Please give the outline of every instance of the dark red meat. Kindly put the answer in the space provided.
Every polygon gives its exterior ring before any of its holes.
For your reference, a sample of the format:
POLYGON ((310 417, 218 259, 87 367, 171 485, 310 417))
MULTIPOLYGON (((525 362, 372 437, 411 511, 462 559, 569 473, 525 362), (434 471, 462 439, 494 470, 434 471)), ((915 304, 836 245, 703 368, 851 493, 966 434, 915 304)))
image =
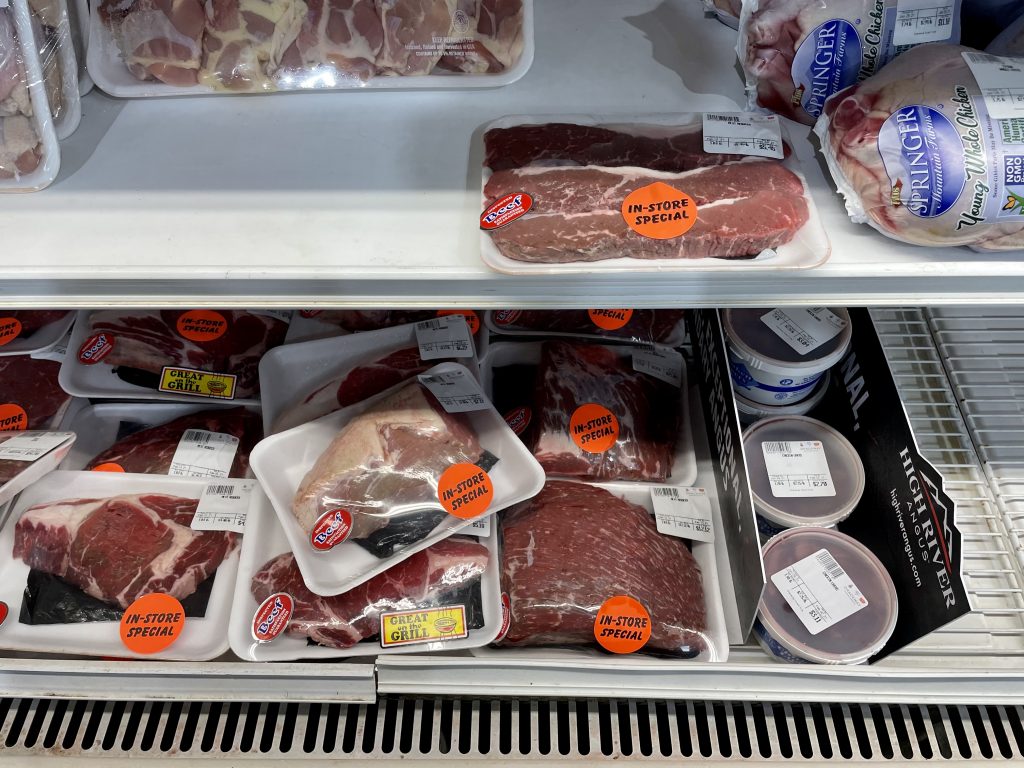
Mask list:
POLYGON ((22 326, 19 334, 7 340, 6 344, 17 338, 28 338, 42 328, 65 318, 70 313, 65 310, 8 310, 0 309, 0 326, 6 318, 12 318, 18 320, 22 326))
POLYGON ((628 322, 620 328, 609 330, 600 327, 592 320, 588 310, 497 310, 492 315, 492 321, 504 331, 511 333, 518 331, 543 331, 564 333, 597 335, 618 339, 625 339, 641 343, 667 343, 672 341, 685 314, 685 310, 633 310, 628 322))
POLYGON ((620 594, 632 597, 645 606, 652 620, 652 634, 644 649, 693 655, 709 647, 701 570, 682 539, 660 534, 651 515, 645 510, 598 487, 563 481, 549 481, 539 495, 503 514, 502 585, 510 600, 511 623, 503 645, 593 645, 596 610, 609 598, 620 594))
POLYGON ((26 355, 14 355, 0 358, 0 431, 15 429, 47 430, 56 427, 63 415, 71 399, 59 386, 58 377, 61 363, 55 361, 34 359, 26 355))

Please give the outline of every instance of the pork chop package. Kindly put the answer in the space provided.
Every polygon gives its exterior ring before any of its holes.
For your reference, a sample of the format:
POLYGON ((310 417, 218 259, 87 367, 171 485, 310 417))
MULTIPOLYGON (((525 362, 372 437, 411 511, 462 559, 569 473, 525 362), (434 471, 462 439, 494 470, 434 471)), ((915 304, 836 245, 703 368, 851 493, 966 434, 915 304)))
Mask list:
POLYGON ((251 467, 270 497, 307 586, 316 594, 328 596, 350 590, 431 545, 458 532, 480 519, 535 494, 543 484, 543 471, 486 398, 469 369, 453 363, 442 363, 369 399, 263 440, 251 454, 251 467))
POLYGON ((260 363, 261 397, 265 430, 268 435, 286 430, 362 401, 427 370, 442 359, 462 362, 474 375, 478 374, 475 346, 470 329, 459 315, 448 318, 432 317, 413 324, 343 336, 285 345, 270 351, 260 363))
POLYGON ((496 536, 480 539, 459 535, 440 540, 349 591, 330 596, 318 596, 307 587, 272 507, 267 501, 249 516, 243 543, 229 634, 232 649, 241 658, 253 661, 278 661, 412 653, 427 651, 456 650, 484 645, 496 637, 502 622, 496 536))
MULTIPOLYGON (((0 629, 0 647, 10 650, 65 654, 187 660, 213 659, 227 650, 227 628, 238 563, 237 533, 217 528, 217 519, 226 516, 222 505, 211 515, 210 498, 225 503, 218 487, 211 489, 203 479, 143 475, 55 471, 21 494, 0 534, 0 599, 10 607, 10 615, 0 629)), ((248 513, 248 503, 238 494, 241 517, 248 513)), ((246 481, 250 486, 245 495, 258 493, 254 481, 246 481)))
POLYGON ((0 309, 0 356, 31 354, 50 348, 62 340, 70 329, 74 319, 73 313, 66 310, 10 310, 0 309))
POLYGON ((514 82, 528 70, 533 56, 533 0, 400 0, 384 3, 373 0, 326 4, 320 0, 257 0, 256 5, 235 0, 99 0, 93 3, 88 65, 96 84, 112 95, 126 97, 267 92, 282 90, 377 88, 490 88, 514 82))
POLYGON ((283 343, 292 313, 272 310, 194 310, 101 310, 80 312, 60 375, 61 384, 67 391, 84 397, 189 401, 232 400, 253 403, 259 395, 258 364, 267 351, 283 343))
POLYGON ((762 108, 812 126, 831 95, 876 73, 891 60, 916 45, 937 42, 960 43, 960 0, 942 0, 929 4, 905 0, 743 0, 737 45, 739 61, 745 73, 751 108, 762 108))
POLYGON ((26 355, 0 357, 0 432, 8 430, 45 430, 57 427, 67 412, 73 398, 61 388, 59 381, 60 363, 46 359, 39 359, 26 355))
POLYGON ((15 431, 0 432, 0 506, 11 499, 21 491, 57 467, 67 454, 75 440, 74 432, 15 431))
POLYGON ((831 97, 815 129, 820 138, 825 158, 853 221, 867 223, 889 237, 916 245, 941 246, 967 245, 978 251, 1008 251, 1024 248, 1024 163, 1020 149, 1024 130, 1024 109, 1004 99, 1002 89, 1024 83, 1024 59, 999 58, 958 46, 935 44, 909 50, 874 76, 831 97))
POLYGON ((60 164, 60 150, 53 120, 51 116, 41 60, 36 46, 33 17, 26 0, 13 0, 0 7, 0 191, 37 191, 46 187, 56 178, 60 164))
POLYGON ((485 127, 480 225, 482 260, 493 269, 510 274, 538 274, 680 269, 797 268, 814 266, 826 260, 831 250, 799 164, 813 161, 814 150, 805 139, 794 145, 778 118, 745 113, 697 112, 671 115, 621 116, 511 116, 485 127))
POLYGON ((63 464, 62 469, 172 475, 190 477, 247 477, 249 453, 262 436, 260 412, 253 407, 222 405, 207 406, 172 403, 100 403, 82 408, 67 422, 67 428, 78 435, 79 439, 63 464))
POLYGON ((650 491, 621 484, 595 485, 550 479, 538 495, 500 515, 502 546, 502 589, 507 598, 509 617, 507 633, 499 641, 502 647, 558 646, 602 648, 613 653, 645 653, 705 661, 725 661, 728 655, 728 641, 719 594, 713 544, 661 534, 654 521, 650 491))
POLYGON ((637 344, 661 344, 677 347, 684 343, 686 336, 684 317, 686 311, 675 309, 638 309, 617 308, 613 309, 567 310, 494 310, 486 312, 485 323, 494 334, 529 336, 572 336, 605 340, 619 340, 637 344))

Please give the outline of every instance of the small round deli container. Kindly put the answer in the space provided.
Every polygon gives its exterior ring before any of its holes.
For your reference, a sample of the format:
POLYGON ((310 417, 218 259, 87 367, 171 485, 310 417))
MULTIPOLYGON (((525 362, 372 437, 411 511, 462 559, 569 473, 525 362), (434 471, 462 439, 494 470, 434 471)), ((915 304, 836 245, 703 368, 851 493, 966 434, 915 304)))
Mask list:
MULTIPOLYGON (((849 347, 852 336, 852 329, 848 312, 841 308, 829 308, 825 311, 839 318, 845 324, 834 337, 807 350, 797 351, 763 319, 778 310, 760 308, 755 309, 728 309, 723 312, 723 327, 726 335, 731 375, 735 393, 754 403, 769 405, 790 404, 807 398, 824 373, 843 358, 849 347)), ((792 310, 794 316, 801 310, 792 310)))
POLYGON ((768 582, 763 593, 754 627, 755 636, 764 650, 776 660, 793 663, 811 663, 835 665, 862 664, 883 649, 894 631, 898 613, 898 601, 894 583, 883 565, 869 549, 854 539, 831 529, 815 528, 798 528, 779 534, 764 546, 762 554, 768 582), (823 549, 827 551, 867 602, 865 606, 815 634, 809 631, 772 578, 807 558, 817 558, 823 549))
POLYGON ((807 416, 779 416, 758 421, 743 432, 743 443, 759 533, 763 542, 787 529, 811 526, 830 528, 848 517, 860 501, 865 487, 865 469, 856 449, 843 435, 825 423, 807 416), (812 473, 824 469, 827 473, 831 487, 819 491, 808 488, 797 490, 781 490, 773 485, 768 469, 769 451, 777 451, 786 443, 809 458, 803 468, 812 473), (821 466, 822 453, 825 466, 821 466))
POLYGON ((743 425, 749 425, 762 419, 780 416, 796 416, 805 415, 813 410, 821 403, 829 386, 831 375, 827 370, 808 397, 793 403, 767 405, 753 402, 738 394, 734 395, 736 405, 740 420, 743 425))

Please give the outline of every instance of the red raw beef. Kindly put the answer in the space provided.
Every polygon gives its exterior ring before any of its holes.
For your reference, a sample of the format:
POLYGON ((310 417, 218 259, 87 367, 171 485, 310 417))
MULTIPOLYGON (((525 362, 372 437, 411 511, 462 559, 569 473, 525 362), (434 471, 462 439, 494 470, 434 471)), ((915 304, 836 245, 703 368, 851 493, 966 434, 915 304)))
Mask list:
POLYGON ((532 450, 547 474, 602 480, 664 481, 671 476, 678 425, 681 394, 679 388, 632 369, 630 353, 606 347, 561 341, 544 342, 537 386, 537 435, 532 450), (580 405, 595 403, 608 409, 619 420, 618 440, 605 453, 591 453, 583 450, 572 440, 569 427, 572 414, 580 405))
POLYGON ((20 334, 15 338, 28 338, 42 328, 63 319, 70 313, 66 310, 8 310, 0 309, 0 322, 5 318, 15 318, 22 324, 20 334))
POLYGON ((599 335, 610 338, 631 340, 640 343, 682 343, 677 330, 685 314, 685 310, 648 310, 634 309, 627 323, 619 328, 609 331, 596 325, 589 314, 590 310, 500 310, 492 313, 492 321, 505 332, 512 333, 519 331, 542 331, 563 333, 599 335))
POLYGON ((266 563, 252 579, 251 592, 259 603, 277 592, 286 592, 296 602, 288 630, 289 634, 307 637, 321 645, 336 648, 350 648, 365 639, 380 634, 380 613, 413 609, 428 603, 434 603, 448 593, 461 588, 481 577, 488 563, 489 553, 486 547, 470 539, 456 536, 441 541, 421 551, 350 591, 331 597, 318 596, 308 590, 291 553, 282 554, 266 563))
POLYGON ((510 601, 511 623, 502 644, 513 646, 544 645, 594 645, 594 623, 598 608, 610 597, 624 594, 640 602, 648 610, 653 625, 650 639, 643 649, 693 656, 709 647, 704 595, 700 569, 683 540, 659 533, 651 515, 645 509, 625 501, 600 487, 565 481, 548 481, 541 493, 502 515, 502 586, 510 601))
POLYGON ((219 566, 236 545, 238 537, 231 532, 191 530, 190 524, 198 504, 198 500, 159 494, 128 494, 104 499, 74 499, 40 504, 27 509, 16 524, 13 554, 34 569, 59 576, 95 598, 126 608, 141 595, 156 592, 166 593, 181 600, 192 594, 219 566))
POLYGON ((229 477, 246 477, 249 466, 249 454, 262 435, 258 414, 243 407, 228 409, 213 409, 186 415, 165 423, 135 432, 117 442, 91 460, 85 469, 90 470, 103 464, 112 463, 120 466, 128 473, 168 474, 180 440, 187 430, 200 430, 231 435, 240 439, 229 477))
POLYGON ((61 389, 58 380, 60 362, 32 358, 26 355, 13 355, 0 358, 0 431, 15 429, 48 430, 57 426, 72 398, 61 389))

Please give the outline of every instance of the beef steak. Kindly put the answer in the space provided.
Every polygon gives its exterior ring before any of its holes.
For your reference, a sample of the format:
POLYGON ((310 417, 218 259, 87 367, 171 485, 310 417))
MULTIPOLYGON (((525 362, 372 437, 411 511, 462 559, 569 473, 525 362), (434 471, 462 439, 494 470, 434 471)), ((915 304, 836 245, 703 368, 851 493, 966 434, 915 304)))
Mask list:
POLYGON ((60 386, 58 376, 61 364, 53 360, 35 359, 27 355, 13 355, 0 358, 0 431, 11 429, 47 430, 56 427, 62 418, 71 398, 60 386))

